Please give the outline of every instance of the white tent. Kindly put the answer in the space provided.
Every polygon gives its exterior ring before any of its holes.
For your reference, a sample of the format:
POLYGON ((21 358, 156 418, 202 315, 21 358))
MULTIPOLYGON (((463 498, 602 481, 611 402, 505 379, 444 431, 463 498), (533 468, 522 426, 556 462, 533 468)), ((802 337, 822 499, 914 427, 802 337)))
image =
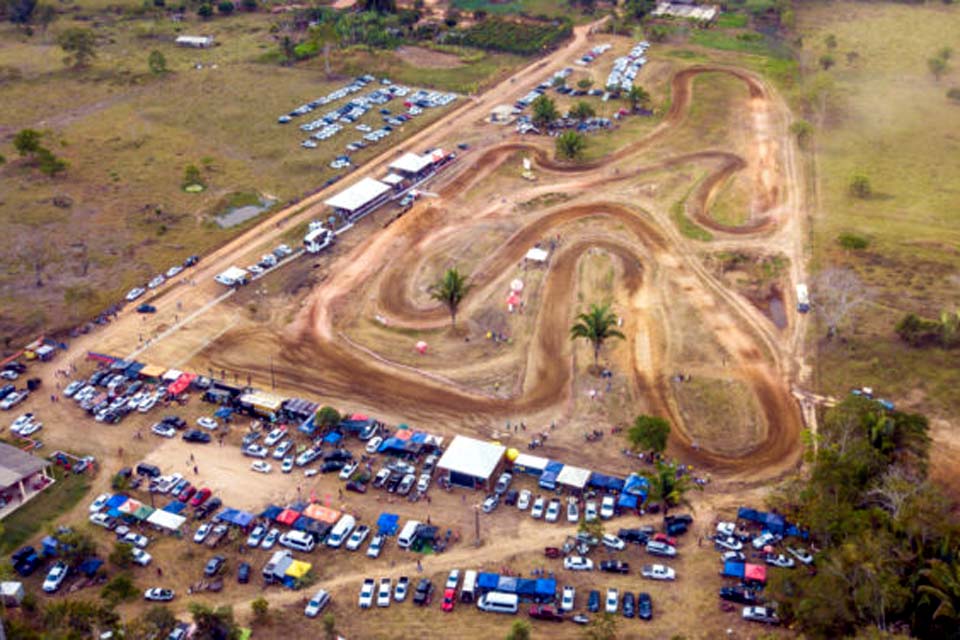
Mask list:
POLYGON ((445 472, 454 484, 471 486, 482 485, 488 485, 491 478, 503 461, 506 450, 504 446, 463 436, 456 435, 438 462, 437 467, 445 472))
POLYGON ((422 156, 412 152, 407 152, 389 165, 390 169, 396 171, 409 174, 417 174, 429 167, 433 164, 433 158, 429 156, 422 156))
POLYGON ((358 211, 375 202, 383 196, 391 191, 391 187, 373 178, 366 177, 325 201, 326 206, 352 213, 358 211))
POLYGON ((180 515, 157 509, 147 519, 148 523, 170 531, 178 531, 187 519, 180 515))
POLYGON ((525 472, 539 474, 544 471, 549 461, 547 458, 520 453, 513 462, 514 468, 525 472))
POLYGON ((525 257, 528 261, 529 260, 536 262, 545 262, 549 254, 546 250, 541 249, 537 248, 531 248, 527 253, 525 257))
POLYGON ((169 369, 162 375, 162 380, 166 382, 172 382, 178 379, 183 373, 182 371, 175 369, 169 369))
POLYGON ((569 487, 582 490, 587 485, 592 474, 590 470, 569 465, 565 465, 560 471, 557 476, 557 483, 569 487))

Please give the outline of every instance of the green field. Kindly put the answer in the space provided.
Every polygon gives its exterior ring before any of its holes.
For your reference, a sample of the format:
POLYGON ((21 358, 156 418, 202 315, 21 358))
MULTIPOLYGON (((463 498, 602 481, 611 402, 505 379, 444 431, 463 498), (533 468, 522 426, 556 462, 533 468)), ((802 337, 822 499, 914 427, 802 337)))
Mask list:
POLYGON ((942 46, 960 50, 960 8, 953 6, 837 3, 807 6, 798 12, 798 27, 804 39, 803 62, 809 76, 815 73, 819 57, 829 52, 824 41, 829 34, 836 36, 835 65, 827 74, 833 82, 816 151, 821 200, 814 227, 815 266, 840 265, 853 269, 865 284, 869 300, 840 331, 844 341, 821 342, 820 373, 824 390, 838 393, 853 385, 872 385, 895 399, 909 396, 923 408, 944 411, 960 406, 960 367, 956 366, 958 354, 934 350, 917 351, 902 345, 893 332, 894 323, 909 310, 929 317, 960 306, 960 210, 958 206, 960 108, 946 99, 947 88, 960 85, 958 66, 952 61, 945 76, 938 82, 928 70, 926 61, 942 46), (856 173, 866 174, 872 183, 873 195, 865 200, 849 195, 849 180, 856 173), (854 232, 869 239, 869 247, 858 251, 843 250, 836 238, 843 232, 854 232))
POLYGON ((7 555, 45 527, 52 524, 63 514, 79 502, 86 494, 90 486, 86 476, 66 473, 59 467, 52 467, 52 474, 58 481, 3 521, 4 532, 0 545, 0 555, 7 555))

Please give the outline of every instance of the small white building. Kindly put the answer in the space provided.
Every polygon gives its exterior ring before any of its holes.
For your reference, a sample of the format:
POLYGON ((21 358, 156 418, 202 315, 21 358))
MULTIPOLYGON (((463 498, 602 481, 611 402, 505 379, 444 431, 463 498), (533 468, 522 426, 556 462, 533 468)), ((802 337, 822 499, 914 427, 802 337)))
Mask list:
POLYGON ((445 475, 450 484, 468 488, 490 489, 504 463, 506 447, 495 443, 482 441, 463 436, 456 435, 437 464, 438 469, 445 475))
POLYGON ((196 48, 210 48, 214 46, 214 38, 211 36, 199 36, 181 35, 176 38, 175 42, 178 46, 196 48))
POLYGON ((366 177, 325 201, 326 205, 334 209, 336 213, 351 222, 355 221, 385 203, 394 191, 390 186, 372 178, 366 177))

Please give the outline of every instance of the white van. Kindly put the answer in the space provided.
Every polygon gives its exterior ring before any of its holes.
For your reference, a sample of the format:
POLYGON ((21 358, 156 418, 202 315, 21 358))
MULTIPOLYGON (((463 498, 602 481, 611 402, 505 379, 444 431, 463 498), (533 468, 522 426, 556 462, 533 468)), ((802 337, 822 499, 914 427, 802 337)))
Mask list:
POLYGON ((477 571, 473 570, 467 570, 464 575, 463 584, 461 588, 460 598, 463 603, 474 603, 477 577, 477 571))
POLYGON ((284 546, 299 551, 308 553, 313 551, 315 547, 315 541, 311 534, 301 531, 294 530, 283 534, 279 539, 279 543, 284 546))
POLYGON ((490 592, 483 595, 478 599, 477 604, 478 608, 486 612, 516 614, 518 610, 519 598, 517 594, 510 594, 495 592, 490 592))
POLYGON ((345 514, 340 519, 328 535, 325 543, 332 548, 339 548, 352 532, 356 524, 355 518, 351 515, 345 514))
POLYGON ((410 547, 418 530, 422 523, 414 520, 409 520, 405 525, 397 539, 397 544, 399 548, 406 549, 410 547))

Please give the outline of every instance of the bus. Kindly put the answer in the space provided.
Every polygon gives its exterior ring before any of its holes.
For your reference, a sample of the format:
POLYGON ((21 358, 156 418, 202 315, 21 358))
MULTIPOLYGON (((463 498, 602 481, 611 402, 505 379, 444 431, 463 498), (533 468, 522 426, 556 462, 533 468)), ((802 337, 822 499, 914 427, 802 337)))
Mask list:
POLYGON ((808 290, 806 285, 801 283, 801 284, 796 285, 797 307, 798 312, 803 313, 807 313, 810 309, 810 303, 808 290))
POLYGON ((304 237, 304 246, 307 253, 314 254, 319 253, 331 245, 332 245, 335 239, 333 232, 328 229, 320 227, 312 230, 304 237))

